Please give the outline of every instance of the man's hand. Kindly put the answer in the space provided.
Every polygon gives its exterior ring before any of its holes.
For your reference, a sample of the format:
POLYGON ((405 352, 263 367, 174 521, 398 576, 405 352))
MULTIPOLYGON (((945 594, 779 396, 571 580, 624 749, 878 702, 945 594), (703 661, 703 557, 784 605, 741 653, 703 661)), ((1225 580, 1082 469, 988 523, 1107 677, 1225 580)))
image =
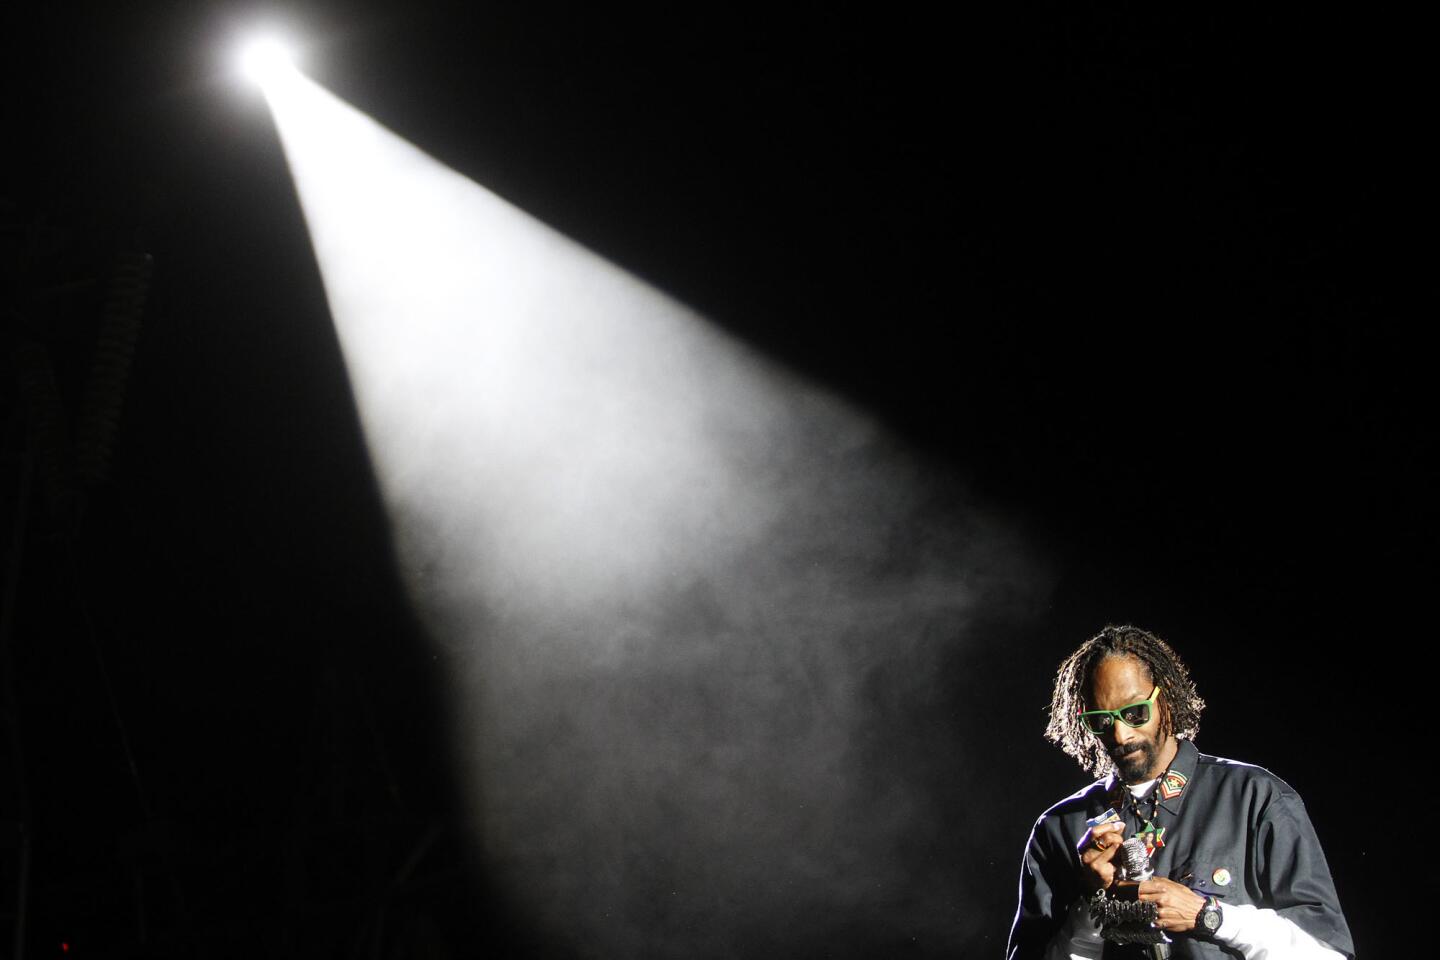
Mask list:
POLYGON ((1116 868, 1112 862, 1116 852, 1122 847, 1125 824, 1121 822, 1110 822, 1090 829, 1081 840, 1077 848, 1081 859, 1081 883, 1086 895, 1100 889, 1107 889, 1115 882, 1116 868))
POLYGON ((1140 884, 1138 894, 1139 900, 1157 902, 1159 909, 1157 921, 1160 927, 1169 933, 1184 933, 1194 929, 1197 917, 1205 902, 1205 898, 1186 887, 1169 879, 1155 877, 1140 884))

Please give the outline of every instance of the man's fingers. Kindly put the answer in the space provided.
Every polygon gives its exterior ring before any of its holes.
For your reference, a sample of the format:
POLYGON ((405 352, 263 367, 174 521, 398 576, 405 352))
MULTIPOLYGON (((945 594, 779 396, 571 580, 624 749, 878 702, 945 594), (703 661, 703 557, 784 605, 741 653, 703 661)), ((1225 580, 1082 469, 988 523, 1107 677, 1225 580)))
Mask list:
POLYGON ((1095 830, 1092 834, 1089 846, 1103 855, 1106 860, 1111 859, 1123 844, 1123 828, 1119 825, 1105 825, 1095 830))
POLYGON ((1086 890, 1108 887, 1113 881, 1114 869, 1111 862, 1123 843, 1124 823, 1108 823, 1093 827, 1084 834, 1077 846, 1082 868, 1082 884, 1086 890))
POLYGON ((1188 889, 1166 878, 1154 877, 1140 883, 1138 887, 1138 894, 1141 899, 1160 899, 1167 890, 1171 888, 1182 890, 1188 889))
POLYGON ((1118 845, 1122 842, 1123 824, 1113 823, 1098 826, 1089 830, 1082 846, 1099 850, 1104 850, 1118 845))
POLYGON ((1157 921, 1162 928, 1170 932, 1187 932, 1194 928, 1196 917, 1204 903, 1204 899, 1188 888, 1168 879, 1156 877, 1139 885, 1137 893, 1138 900, 1157 903, 1157 921))

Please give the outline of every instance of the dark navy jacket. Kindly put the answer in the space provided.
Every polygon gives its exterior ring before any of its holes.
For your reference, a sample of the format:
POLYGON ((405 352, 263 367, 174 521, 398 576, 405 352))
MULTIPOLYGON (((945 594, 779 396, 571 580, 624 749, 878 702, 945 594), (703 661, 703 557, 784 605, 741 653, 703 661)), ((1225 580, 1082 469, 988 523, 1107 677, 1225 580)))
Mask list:
MULTIPOLYGON (((1262 768, 1203 754, 1183 739, 1170 770, 1184 781, 1179 793, 1160 800, 1156 824, 1165 827, 1164 842, 1151 859, 1157 876, 1170 878, 1221 901, 1273 909, 1324 944, 1353 958, 1353 945, 1321 847, 1299 796, 1286 783, 1262 768)), ((1086 821, 1111 807, 1116 787, 1113 774, 1070 796, 1042 814, 1032 832, 1021 869, 1019 906, 1006 953, 1007 960, 1038 960, 1063 921, 1067 910, 1080 896, 1078 844, 1087 830, 1086 821)), ((1173 958, 1221 958, 1241 955, 1218 944, 1186 934, 1174 936, 1173 958)), ((1105 958, 1131 955, 1108 944, 1105 958)), ((1170 778, 1168 793, 1182 781, 1170 778)), ((1125 836, 1134 835, 1133 818, 1125 836)))

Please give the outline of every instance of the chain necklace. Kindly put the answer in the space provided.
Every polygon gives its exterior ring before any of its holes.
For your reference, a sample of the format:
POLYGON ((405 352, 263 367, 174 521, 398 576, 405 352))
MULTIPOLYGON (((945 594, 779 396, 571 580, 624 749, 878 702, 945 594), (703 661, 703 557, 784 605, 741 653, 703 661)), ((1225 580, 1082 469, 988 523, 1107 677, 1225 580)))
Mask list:
POLYGON ((1168 769, 1156 779, 1148 795, 1150 810, 1148 818, 1143 814, 1141 808, 1142 799, 1137 799, 1123 782, 1117 780, 1117 787, 1121 795, 1123 804, 1133 813, 1137 824, 1136 836, 1145 844, 1147 855, 1152 857, 1157 849, 1164 846, 1165 828, 1157 825, 1159 805, 1159 786, 1169 772, 1168 769))

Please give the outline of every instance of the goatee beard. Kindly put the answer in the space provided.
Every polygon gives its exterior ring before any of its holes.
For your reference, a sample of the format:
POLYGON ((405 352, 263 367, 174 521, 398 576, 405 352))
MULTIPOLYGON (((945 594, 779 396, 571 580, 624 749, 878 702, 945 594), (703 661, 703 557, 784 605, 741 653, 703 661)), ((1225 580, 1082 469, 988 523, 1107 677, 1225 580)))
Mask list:
POLYGON ((1112 753, 1111 757, 1122 780, 1128 783, 1138 783, 1150 779, 1149 775, 1155 764, 1158 752, 1155 744, 1141 744, 1132 752, 1119 756, 1112 753))

